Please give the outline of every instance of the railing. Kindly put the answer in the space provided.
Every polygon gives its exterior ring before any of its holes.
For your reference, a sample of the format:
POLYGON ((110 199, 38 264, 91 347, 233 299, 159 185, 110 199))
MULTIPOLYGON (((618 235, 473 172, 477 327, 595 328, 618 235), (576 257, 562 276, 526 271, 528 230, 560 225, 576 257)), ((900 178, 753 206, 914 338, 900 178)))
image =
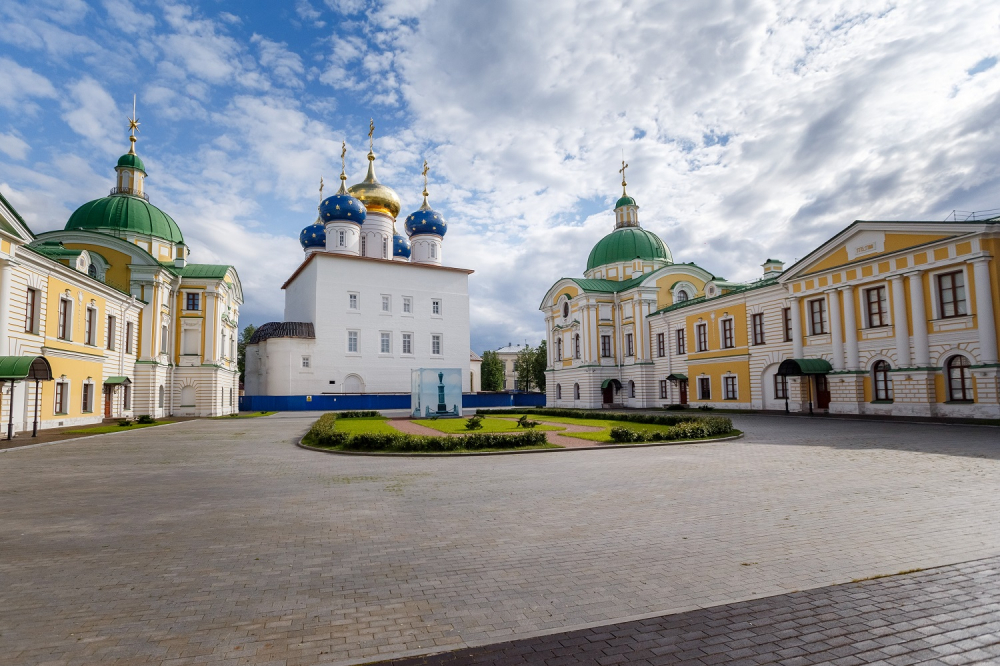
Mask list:
POLYGON ((139 193, 135 191, 131 188, 125 188, 115 187, 110 190, 110 195, 123 194, 134 196, 148 201, 149 199, 148 195, 144 193, 139 193))
POLYGON ((987 220, 1000 217, 1000 208, 996 208, 977 211, 969 211, 953 210, 945 219, 945 221, 965 222, 968 221, 987 220))

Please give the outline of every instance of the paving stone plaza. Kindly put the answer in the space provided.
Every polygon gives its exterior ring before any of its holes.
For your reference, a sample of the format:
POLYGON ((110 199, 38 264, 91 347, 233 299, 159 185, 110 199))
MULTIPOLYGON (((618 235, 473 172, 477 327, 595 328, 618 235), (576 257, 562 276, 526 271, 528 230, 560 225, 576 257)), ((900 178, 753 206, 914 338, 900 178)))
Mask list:
MULTIPOLYGON (((1000 635, 997 587, 1000 547, 1000 428, 761 416, 734 417, 746 438, 725 443, 454 458, 341 456, 307 451, 294 446, 316 415, 297 413, 245 420, 203 420, 0 453, 0 664, 348 664, 418 656, 445 650, 507 644, 477 652, 483 663, 875 663, 875 649, 920 640, 903 634, 928 627, 940 638, 877 654, 886 663, 992 663, 1000 635), (868 621, 871 637, 855 620, 896 605, 921 611, 868 621), (686 623, 728 623, 723 639, 684 629, 686 623), (744 634, 745 623, 768 618, 774 635, 744 634), (851 580, 945 565, 959 565, 852 584, 851 580), (802 637, 830 631, 822 650, 802 648, 820 641, 802 637), (771 651, 755 651, 728 643, 746 639, 771 651), (870 643, 845 653, 844 640, 870 643), (583 643, 599 650, 565 651, 583 643), (856 625, 838 633, 836 623, 856 625)), ((427 663, 462 663, 458 652, 427 663)))

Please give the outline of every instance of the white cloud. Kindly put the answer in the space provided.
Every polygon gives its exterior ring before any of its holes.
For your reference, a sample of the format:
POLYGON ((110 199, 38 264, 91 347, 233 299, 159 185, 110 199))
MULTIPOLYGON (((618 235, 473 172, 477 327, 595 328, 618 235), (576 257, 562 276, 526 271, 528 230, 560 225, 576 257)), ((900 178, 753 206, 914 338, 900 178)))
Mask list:
POLYGON ((33 98, 56 98, 56 92, 55 88, 48 79, 28 68, 22 66, 8 58, 0 58, 0 90, 4 91, 0 96, 0 108, 11 110, 19 109, 23 111, 32 112, 37 108, 33 102, 33 98))
POLYGON ((6 134, 0 133, 0 151, 6 154, 10 157, 16 160, 24 160, 30 150, 29 144, 19 137, 12 134, 6 134))
POLYGON ((273 41, 255 33, 251 38, 251 42, 257 45, 260 53, 259 60, 261 65, 271 70, 273 76, 279 84, 289 87, 300 88, 304 85, 300 78, 305 72, 301 57, 297 54, 287 49, 287 44, 273 41))
POLYGON ((115 141, 115 137, 119 137, 122 124, 122 118, 111 95, 94 79, 87 77, 66 86, 70 97, 64 101, 65 110, 63 117, 74 131, 109 155, 121 149, 121 140, 115 141))

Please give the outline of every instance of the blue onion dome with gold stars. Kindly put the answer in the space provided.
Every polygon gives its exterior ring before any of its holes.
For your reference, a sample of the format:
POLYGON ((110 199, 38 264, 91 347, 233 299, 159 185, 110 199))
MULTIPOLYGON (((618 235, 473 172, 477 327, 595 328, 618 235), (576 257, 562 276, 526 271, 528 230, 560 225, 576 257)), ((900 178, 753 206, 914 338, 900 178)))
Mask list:
POLYGON ((405 227, 407 234, 411 236, 426 234, 432 234, 443 237, 447 230, 447 224, 443 216, 439 213, 433 210, 428 204, 426 192, 425 191, 423 204, 420 209, 412 213, 406 218, 405 227))
POLYGON ((319 208, 321 222, 326 223, 336 221, 344 221, 353 222, 359 225, 363 224, 367 214, 366 208, 360 199, 350 194, 345 186, 345 181, 342 179, 340 191, 322 201, 319 208))
POLYGON ((326 245, 326 230, 322 220, 318 218, 315 223, 311 224, 301 231, 300 236, 300 243, 303 249, 307 250, 312 248, 325 249, 326 245))
POLYGON ((393 237, 393 257, 401 257, 409 259, 411 255, 411 249, 408 239, 404 236, 396 232, 393 237))

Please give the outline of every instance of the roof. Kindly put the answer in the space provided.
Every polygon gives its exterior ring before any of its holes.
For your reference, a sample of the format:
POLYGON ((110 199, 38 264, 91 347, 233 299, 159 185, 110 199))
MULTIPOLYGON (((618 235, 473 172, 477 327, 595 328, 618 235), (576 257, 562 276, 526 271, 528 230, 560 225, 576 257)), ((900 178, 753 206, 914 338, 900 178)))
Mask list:
POLYGON ((652 260, 659 260, 668 263, 672 263, 672 257, 670 251, 664 243, 655 233, 645 230, 640 227, 620 227, 604 237, 594 246, 588 258, 587 267, 588 271, 603 265, 621 262, 628 262, 635 259, 652 260))
POLYGON ((495 350, 496 353, 518 353, 526 348, 528 344, 508 344, 508 346, 502 347, 495 350))
POLYGON ((771 273, 760 279, 747 283, 740 284, 724 282, 722 284, 727 286, 734 285, 731 289, 711 298, 701 296, 660 308, 647 316, 651 316, 700 304, 709 301, 723 298, 737 294, 746 292, 778 284, 777 280, 779 273, 771 273))
MULTIPOLYGON (((27 231, 31 234, 32 232, 22 217, 3 195, 0 191, 0 201, 6 208, 27 231)), ((2 229, 13 235, 20 235, 1 217, 0 218, 0 229, 2 229)))
POLYGON ((65 226, 65 230, 92 230, 119 235, 125 232, 153 236, 175 243, 183 243, 183 236, 178 226, 171 217, 142 198, 120 194, 97 199, 84 204, 73 213, 65 226))
POLYGON ((569 278, 586 292, 613 293, 624 291, 639 285, 644 279, 648 278, 650 274, 643 274, 643 275, 621 281, 602 279, 585 279, 569 278))
POLYGON ((65 248, 61 241, 46 241, 32 246, 33 249, 45 256, 56 260, 72 258, 76 258, 82 254, 83 250, 65 248))
POLYGON ((318 257, 340 260, 381 262, 396 266, 407 266, 416 269, 427 269, 449 271, 470 274, 474 273, 474 270, 431 264, 396 260, 392 258, 384 259, 373 257, 356 256, 325 251, 315 251, 307 254, 304 260, 280 288, 286 289, 310 263, 318 257))
POLYGON ((52 379, 51 367, 47 359, 42 356, 0 356, 0 380, 21 380, 26 379, 47 381, 52 379))
POLYGON ((248 344, 256 344, 272 338, 292 338, 315 339, 315 331, 314 324, 310 322, 268 322, 257 328, 251 338, 248 344))
POLYGON ((482 357, 475 352, 471 350, 470 351, 470 361, 474 362, 478 362, 482 361, 482 357))
POLYGON ((126 167, 139 169, 144 173, 146 172, 143 161, 134 153, 130 152, 123 155, 118 159, 117 167, 126 167))
POLYGON ((188 264, 182 268, 172 266, 167 266, 175 273, 185 278, 199 278, 222 279, 226 276, 227 272, 233 267, 229 265, 199 264, 188 264))
POLYGON ((615 209, 625 205, 630 205, 638 207, 634 199, 627 195, 625 195, 618 199, 615 205, 615 209))
POLYGON ((776 375, 796 376, 831 373, 833 369, 830 363, 824 359, 809 358, 811 359, 787 359, 781 362, 776 375))
POLYGON ((132 382, 128 377, 124 376, 111 376, 104 381, 104 385, 130 385, 132 382))

